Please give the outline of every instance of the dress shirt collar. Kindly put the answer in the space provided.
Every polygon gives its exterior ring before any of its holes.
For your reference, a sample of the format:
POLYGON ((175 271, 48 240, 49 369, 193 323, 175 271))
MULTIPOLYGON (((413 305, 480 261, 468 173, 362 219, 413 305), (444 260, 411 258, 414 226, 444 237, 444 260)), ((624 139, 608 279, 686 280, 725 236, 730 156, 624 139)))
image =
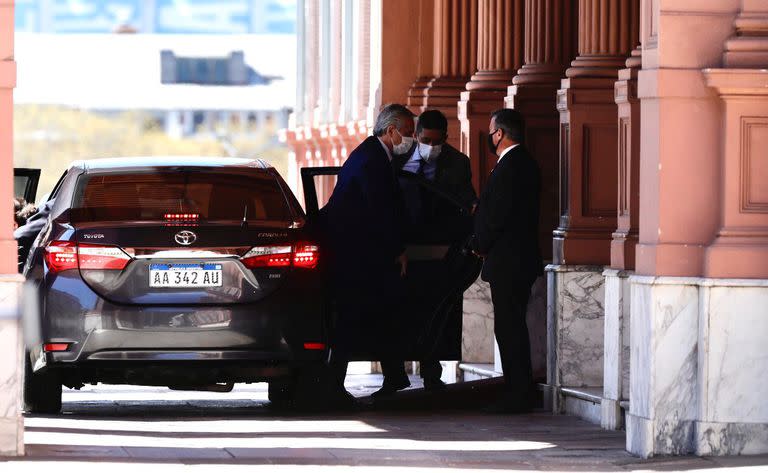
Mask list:
POLYGON ((497 161, 497 165, 501 160, 508 152, 509 152, 516 147, 519 146, 519 143, 517 143, 504 149, 501 153, 497 161))
POLYGON ((393 156, 391 151, 390 150, 379 136, 377 138, 385 150, 387 154, 388 158, 390 162, 393 160, 393 156))

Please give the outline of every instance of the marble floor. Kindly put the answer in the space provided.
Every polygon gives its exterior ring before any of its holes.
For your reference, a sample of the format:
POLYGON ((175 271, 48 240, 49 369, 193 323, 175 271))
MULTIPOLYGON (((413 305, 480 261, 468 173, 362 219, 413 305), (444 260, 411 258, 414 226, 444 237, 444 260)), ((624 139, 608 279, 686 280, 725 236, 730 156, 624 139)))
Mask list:
MULTIPOLYGON (((356 411, 314 415, 273 411, 266 400, 266 384, 244 385, 227 394, 176 392, 158 388, 103 386, 64 393, 64 412, 57 416, 29 416, 26 420, 27 457, 22 459, 0 458, 0 472, 61 471, 91 472, 200 471, 283 471, 405 471, 409 473, 443 470, 504 471, 706 471, 714 469, 747 473, 768 471, 768 457, 701 458, 685 457, 640 460, 624 452, 624 433, 608 431, 573 417, 552 415, 543 411, 519 416, 482 414, 477 407, 479 393, 469 390, 461 393, 465 401, 465 409, 432 409, 424 400, 418 409, 395 408, 396 404, 373 405, 367 396, 380 385, 381 377, 376 375, 350 375, 347 386, 365 405, 356 411)), ((415 399, 419 396, 418 379, 413 377, 414 389, 402 399, 415 399)))

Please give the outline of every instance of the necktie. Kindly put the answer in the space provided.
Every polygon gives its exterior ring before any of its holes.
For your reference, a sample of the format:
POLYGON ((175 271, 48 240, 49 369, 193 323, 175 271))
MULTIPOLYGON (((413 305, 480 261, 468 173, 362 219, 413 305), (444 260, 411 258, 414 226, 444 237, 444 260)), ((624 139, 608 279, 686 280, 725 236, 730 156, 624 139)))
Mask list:
POLYGON ((426 160, 422 158, 420 158, 418 167, 417 174, 422 177, 425 177, 425 170, 426 160))

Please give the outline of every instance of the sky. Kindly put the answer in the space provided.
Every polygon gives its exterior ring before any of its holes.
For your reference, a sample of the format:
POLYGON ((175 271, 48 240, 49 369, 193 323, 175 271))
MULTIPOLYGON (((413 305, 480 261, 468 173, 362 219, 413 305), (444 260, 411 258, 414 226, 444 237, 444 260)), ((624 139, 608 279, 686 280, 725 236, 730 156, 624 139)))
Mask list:
POLYGON ((69 33, 108 33, 123 25, 129 25, 139 31, 163 34, 295 34, 296 0, 16 0, 15 13, 16 32, 69 33))

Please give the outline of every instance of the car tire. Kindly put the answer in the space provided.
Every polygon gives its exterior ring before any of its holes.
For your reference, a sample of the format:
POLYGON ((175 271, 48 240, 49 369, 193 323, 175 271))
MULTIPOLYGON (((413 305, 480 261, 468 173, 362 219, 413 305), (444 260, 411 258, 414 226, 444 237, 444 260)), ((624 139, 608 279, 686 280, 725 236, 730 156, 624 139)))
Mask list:
POLYGON ((293 376, 289 378, 282 378, 269 381, 268 386, 268 399, 273 406, 280 407, 287 407, 291 405, 294 399, 295 392, 296 380, 293 376))
POLYGON ((327 366, 322 363, 315 365, 308 365, 297 370, 291 377, 274 380, 269 382, 269 399, 273 406, 278 407, 293 408, 301 410, 315 410, 322 409, 326 404, 329 391, 329 379, 327 366))
POLYGON ((62 385, 58 377, 54 374, 49 372, 43 373, 34 373, 32 369, 31 361, 27 353, 25 357, 24 390, 23 394, 24 402, 24 408, 26 412, 38 414, 56 414, 61 411, 62 403, 62 385))

